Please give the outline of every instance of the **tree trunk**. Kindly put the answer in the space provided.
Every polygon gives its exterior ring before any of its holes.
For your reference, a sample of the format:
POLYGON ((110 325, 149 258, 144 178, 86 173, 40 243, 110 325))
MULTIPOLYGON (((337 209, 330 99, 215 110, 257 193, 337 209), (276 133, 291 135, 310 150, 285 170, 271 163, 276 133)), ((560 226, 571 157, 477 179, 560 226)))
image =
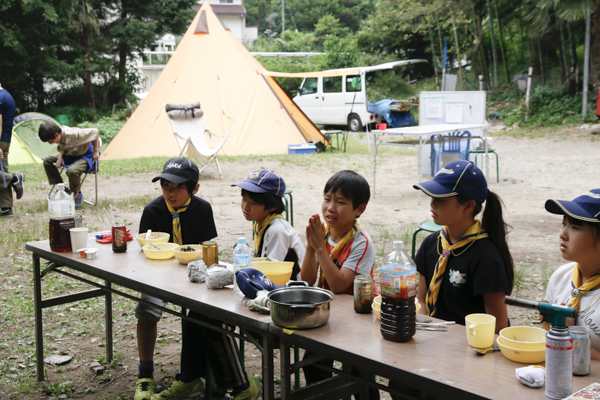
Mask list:
POLYGON ((496 17, 498 22, 499 34, 499 40, 501 51, 502 58, 506 76, 507 84, 511 83, 510 75, 507 63, 507 56, 506 51, 504 45, 503 33, 501 20, 498 12, 497 1, 498 0, 494 0, 494 5, 496 17))
POLYGON ((83 48, 83 60, 84 74, 83 78, 84 84, 88 90, 88 93, 91 107, 94 112, 96 111, 96 107, 95 98, 92 81, 92 75, 90 69, 91 62, 90 61, 91 47, 90 49, 89 35, 90 33, 88 28, 83 28, 80 34, 80 41, 83 48))
POLYGON ((36 92, 37 104, 37 111, 42 112, 46 111, 45 102, 45 94, 43 82, 43 76, 39 75, 38 75, 34 77, 34 87, 36 92))
POLYGON ((535 75, 540 75, 541 67, 541 62, 540 64, 541 56, 541 42, 537 39, 532 39, 530 42, 530 59, 529 64, 533 69, 535 75))
POLYGON ((451 7, 450 10, 452 17, 452 21, 455 44, 458 62, 458 66, 459 72, 458 77, 458 81, 464 89, 463 75, 462 72, 462 59, 460 53, 460 46, 458 38, 457 30, 454 17, 454 12, 453 14, 451 7))
POLYGON ((600 78, 599 74, 600 72, 600 0, 599 0, 596 5, 595 9, 592 15, 593 24, 594 30, 594 35, 592 47, 591 51, 592 57, 592 70, 593 76, 590 81, 597 82, 600 78))
POLYGON ((480 73, 477 67, 477 62, 476 62, 478 54, 482 48, 482 44, 484 33, 482 26, 482 17, 483 1, 478 1, 474 4, 474 8, 472 16, 475 28, 473 35, 474 36, 473 41, 474 45, 469 52, 469 60, 471 60, 472 70, 474 75, 474 79, 477 83, 480 73))
MULTIPOLYGON (((119 75, 118 78, 118 83, 120 94, 121 101, 124 101, 126 97, 125 94, 127 92, 125 89, 126 85, 127 65, 127 60, 128 48, 127 44, 123 40, 118 46, 119 59, 118 70, 119 75)), ((126 1, 121 1, 121 14, 120 18, 123 20, 127 18, 126 1)))
POLYGON ((493 72, 494 76, 493 78, 494 86, 498 86, 497 70, 496 51, 495 40, 495 36, 493 20, 494 20, 492 12, 491 4, 490 0, 487 0, 488 17, 490 28, 490 36, 491 40, 492 54, 493 72))
POLYGON ((563 67, 563 78, 565 81, 568 74, 569 69, 568 68, 567 55, 565 43, 563 25, 562 21, 559 21, 559 25, 560 43, 561 44, 560 49, 561 56, 563 67))

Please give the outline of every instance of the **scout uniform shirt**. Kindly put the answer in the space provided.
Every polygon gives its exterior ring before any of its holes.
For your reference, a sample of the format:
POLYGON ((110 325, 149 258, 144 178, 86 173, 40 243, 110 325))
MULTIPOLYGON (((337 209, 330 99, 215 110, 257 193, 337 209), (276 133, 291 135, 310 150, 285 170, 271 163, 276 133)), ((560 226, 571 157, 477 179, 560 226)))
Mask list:
POLYGON ((90 143, 96 139, 98 135, 98 130, 95 128, 74 128, 66 126, 61 126, 61 140, 57 147, 58 151, 63 151, 65 156, 74 156, 72 157, 82 156, 87 152, 90 147, 90 143))

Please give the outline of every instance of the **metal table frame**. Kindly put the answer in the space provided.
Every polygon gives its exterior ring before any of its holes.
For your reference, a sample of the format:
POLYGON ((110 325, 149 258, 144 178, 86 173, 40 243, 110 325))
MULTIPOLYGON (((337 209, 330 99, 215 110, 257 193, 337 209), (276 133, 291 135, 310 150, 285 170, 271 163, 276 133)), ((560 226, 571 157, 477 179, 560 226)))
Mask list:
MULTIPOLYGON (((33 268, 35 315, 36 362, 38 382, 44 380, 43 316, 41 311, 46 308, 101 296, 105 297, 106 358, 109 362, 113 359, 112 322, 112 295, 116 294, 141 303, 148 303, 119 289, 113 287, 113 284, 141 292, 150 293, 169 302, 182 307, 182 312, 160 307, 164 311, 214 330, 215 326, 189 317, 183 313, 186 308, 199 312, 213 318, 217 318, 230 325, 239 326, 239 333, 224 329, 216 328, 243 341, 250 341, 262 352, 263 386, 263 398, 270 400, 274 398, 273 336, 269 333, 270 317, 252 318, 261 316, 246 309, 249 315, 242 315, 222 308, 214 304, 203 303, 182 294, 167 291, 113 272, 98 265, 99 260, 104 266, 108 263, 114 264, 121 256, 111 252, 111 246, 100 246, 97 260, 87 260, 72 252, 58 253, 50 251, 48 241, 26 243, 26 249, 33 253, 33 268), (56 272, 87 284, 96 288, 78 293, 43 299, 41 287, 42 278, 50 272, 56 272), (104 284, 95 282, 85 277, 76 275, 66 269, 76 270, 90 276, 104 280, 104 284), (41 259, 50 261, 42 271, 41 259), (262 337, 260 344, 254 336, 262 337)), ((129 253, 141 251, 137 243, 129 242, 129 253)), ((187 279, 187 270, 181 265, 181 274, 172 279, 187 279)), ((231 300, 241 302, 239 297, 230 293, 231 300)), ((136 266, 143 269, 143 265, 136 266)), ((205 291, 207 286, 202 285, 205 291)), ((145 257, 142 252, 141 257, 145 257)))
MULTIPOLYGON (((489 165, 487 145, 487 132, 488 124, 437 124, 433 125, 429 125, 387 129, 383 131, 379 130, 373 130, 369 133, 373 134, 373 196, 375 196, 376 182, 376 166, 378 146, 406 146, 418 148, 418 182, 421 182, 421 150, 424 145, 428 143, 432 135, 436 135, 440 136, 440 140, 444 140, 442 135, 448 133, 467 130, 482 129, 483 133, 481 136, 470 136, 469 139, 480 138, 484 140, 484 151, 485 175, 489 177, 489 165), (406 140, 387 142, 381 141, 385 135, 397 136, 406 140)), ((420 192, 419 194, 419 204, 420 202, 420 192)), ((463 137, 459 139, 467 139, 463 137)))

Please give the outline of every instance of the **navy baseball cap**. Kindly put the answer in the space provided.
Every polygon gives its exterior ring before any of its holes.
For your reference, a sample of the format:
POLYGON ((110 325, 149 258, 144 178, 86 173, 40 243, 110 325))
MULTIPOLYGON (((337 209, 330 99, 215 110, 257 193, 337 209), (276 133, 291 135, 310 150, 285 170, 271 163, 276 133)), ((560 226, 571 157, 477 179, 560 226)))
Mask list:
POLYGON ((545 207, 548 212, 555 214, 567 215, 576 219, 594 223, 600 223, 600 189, 592 189, 575 198, 571 201, 550 199, 545 202, 545 207))
POLYGON ((233 186, 237 186, 250 192, 257 193, 271 193, 283 198, 286 187, 284 180, 272 170, 259 170, 254 172, 253 172, 242 182, 230 185, 233 186))
POLYGON ((188 181, 199 182, 199 171, 196 164, 186 158, 173 158, 166 162, 163 168, 163 173, 160 175, 153 178, 152 183, 160 179, 164 179, 175 184, 180 184, 188 181))
POLYGON ((487 182, 481 170, 472 162, 461 160, 457 160, 449 163, 441 169, 439 171, 432 180, 413 185, 414 189, 420 189, 426 194, 432 197, 439 198, 450 197, 460 195, 466 198, 482 203, 486 200, 488 193, 487 182))
POLYGON ((264 290, 270 291, 284 287, 282 286, 273 284, 271 280, 265 275, 262 272, 252 268, 242 268, 236 272, 236 280, 239 288, 244 295, 252 299, 256 298, 257 291, 264 290))

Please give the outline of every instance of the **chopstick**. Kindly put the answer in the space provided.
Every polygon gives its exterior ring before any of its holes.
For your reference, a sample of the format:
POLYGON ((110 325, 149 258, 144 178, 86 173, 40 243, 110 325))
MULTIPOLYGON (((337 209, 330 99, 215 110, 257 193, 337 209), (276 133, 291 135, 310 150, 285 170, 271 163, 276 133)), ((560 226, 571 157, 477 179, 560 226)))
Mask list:
POLYGON ((428 323, 416 322, 417 327, 418 326, 431 327, 446 327, 447 325, 451 325, 455 324, 455 321, 445 321, 447 322, 433 323, 428 323))
POLYGON ((107 217, 113 226, 117 225, 116 224, 109 214, 108 213, 108 212, 104 206, 103 209, 107 217))
POLYGON ((156 249, 157 250, 162 251, 160 248, 149 242, 145 243, 156 249))
POLYGON ((437 331, 447 332, 447 328, 443 327, 432 327, 416 326, 417 331, 418 330, 437 331))
POLYGON ((111 203, 110 205, 109 205, 112 217, 113 224, 116 225, 116 221, 113 210, 112 205, 111 203))

